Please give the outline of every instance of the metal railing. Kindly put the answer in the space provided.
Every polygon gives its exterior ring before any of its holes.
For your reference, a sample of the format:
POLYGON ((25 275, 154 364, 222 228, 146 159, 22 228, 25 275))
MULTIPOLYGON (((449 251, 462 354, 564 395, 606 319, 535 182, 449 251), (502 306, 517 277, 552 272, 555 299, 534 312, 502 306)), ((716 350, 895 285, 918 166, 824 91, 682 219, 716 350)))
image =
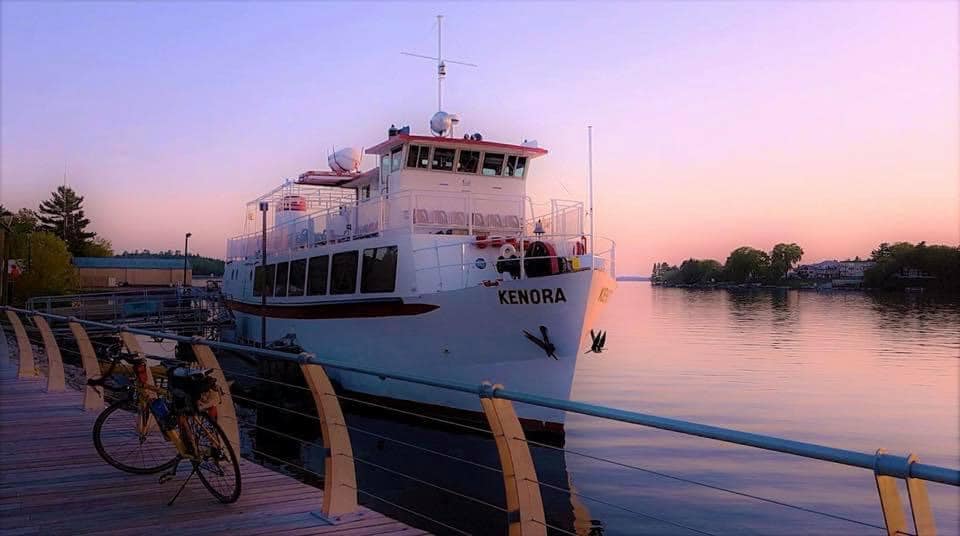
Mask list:
MULTIPOLYGON (((311 391, 317 403, 319 417, 235 394, 234 399, 319 420, 323 427, 323 447, 335 460, 350 462, 334 476, 335 464, 327 463, 324 476, 294 464, 299 470, 325 477, 325 494, 348 493, 368 496, 455 533, 470 533, 421 512, 414 511, 357 486, 354 461, 447 493, 506 514, 512 534, 546 534, 546 528, 565 534, 577 534, 547 523, 539 490, 545 488, 593 501, 650 520, 697 534, 713 534, 707 530, 538 480, 528 446, 552 449, 702 487, 886 532, 890 536, 898 534, 933 535, 936 529, 924 482, 960 487, 960 470, 922 463, 914 456, 893 456, 880 449, 873 453, 850 450, 574 401, 545 397, 512 390, 486 382, 471 384, 355 365, 306 353, 298 354, 79 319, 5 306, 6 315, 15 332, 21 357, 20 372, 33 370, 32 345, 18 315, 31 315, 42 332, 47 320, 69 322, 77 335, 76 325, 117 332, 128 341, 130 333, 190 344, 195 349, 207 347, 253 355, 298 364, 307 379, 308 388, 257 376, 245 375, 258 380, 311 391), (668 431, 869 470, 874 474, 885 524, 879 525, 866 521, 645 468, 527 439, 512 408, 514 402, 668 431), (346 430, 378 438, 502 474, 508 503, 505 508, 379 464, 375 461, 354 456, 347 437, 338 447, 329 443, 346 430), (486 429, 338 394, 330 387, 317 387, 317 382, 325 383, 324 367, 476 395, 490 426, 486 429), (339 401, 348 401, 443 423, 494 436, 502 465, 498 468, 352 426, 328 412, 340 413, 339 401), (908 495, 907 509, 913 521, 908 523, 897 488, 898 479, 905 482, 908 495), (327 405, 324 410, 320 400, 323 396, 327 405)), ((255 427, 305 443, 309 442, 258 422, 255 427)), ((268 459, 273 455, 254 450, 256 454, 268 459)), ((291 465, 288 461, 274 457, 275 462, 291 465)), ((43 343, 57 345, 44 336, 43 343)), ((245 376, 241 372, 225 371, 237 376, 245 376)))

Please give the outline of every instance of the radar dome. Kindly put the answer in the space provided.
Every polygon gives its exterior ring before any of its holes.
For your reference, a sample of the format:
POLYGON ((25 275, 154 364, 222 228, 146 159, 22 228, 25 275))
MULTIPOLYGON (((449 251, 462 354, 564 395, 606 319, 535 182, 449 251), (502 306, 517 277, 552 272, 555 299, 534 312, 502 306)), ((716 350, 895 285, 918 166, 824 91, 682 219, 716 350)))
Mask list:
POLYGON ((350 173, 358 171, 361 163, 362 155, 359 149, 351 147, 347 147, 336 151, 328 156, 328 164, 333 172, 338 174, 345 173, 350 173))
POLYGON ((438 111, 430 120, 430 128, 436 135, 441 136, 451 131, 453 126, 459 122, 459 116, 442 111, 438 111))

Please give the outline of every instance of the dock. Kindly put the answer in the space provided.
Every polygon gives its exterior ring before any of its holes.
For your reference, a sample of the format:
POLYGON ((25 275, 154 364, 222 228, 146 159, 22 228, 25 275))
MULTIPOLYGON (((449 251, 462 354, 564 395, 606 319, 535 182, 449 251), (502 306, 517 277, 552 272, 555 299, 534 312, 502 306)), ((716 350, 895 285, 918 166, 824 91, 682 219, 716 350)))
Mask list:
POLYGON ((339 534, 356 536, 391 535, 410 536, 428 534, 363 507, 353 520, 332 526, 315 515, 322 502, 323 491, 242 458, 243 493, 237 503, 226 505, 217 502, 194 478, 172 506, 165 505, 189 471, 181 471, 174 480, 160 486, 157 475, 135 475, 122 472, 106 464, 94 449, 90 431, 99 412, 83 410, 83 392, 68 389, 64 392, 46 392, 46 381, 41 378, 18 379, 15 363, 0 365, 0 535, 59 534, 138 534, 164 532, 180 534, 200 534, 229 533, 233 535, 266 534, 286 535, 339 534))

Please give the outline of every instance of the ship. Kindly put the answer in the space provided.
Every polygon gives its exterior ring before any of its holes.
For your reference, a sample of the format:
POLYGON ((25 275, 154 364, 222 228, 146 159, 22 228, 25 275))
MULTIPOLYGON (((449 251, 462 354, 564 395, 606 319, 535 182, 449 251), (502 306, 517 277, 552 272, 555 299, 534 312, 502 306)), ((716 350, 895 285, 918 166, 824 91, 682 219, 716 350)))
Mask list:
MULTIPOLYGON (((578 359, 590 351, 601 351, 605 336, 596 325, 598 315, 615 290, 615 242, 593 235, 591 211, 582 201, 556 199, 537 205, 526 193, 535 162, 549 153, 535 141, 504 142, 487 140, 480 133, 456 134, 461 119, 440 109, 429 121, 429 133, 414 135, 409 127, 387 127, 385 139, 363 150, 345 147, 328 154, 329 170, 305 171, 247 203, 242 234, 229 239, 222 293, 235 318, 234 338, 241 343, 270 346, 284 344, 331 360, 369 368, 476 385, 486 381, 522 392, 568 400, 578 359), (362 170, 364 153, 375 164, 362 170)), ((328 376, 342 389, 401 404, 420 404, 475 414, 481 410, 478 396, 327 367, 328 376)), ((527 429, 563 430, 564 412, 520 404, 516 412, 527 429)), ((437 68, 442 82, 443 59, 437 68)))

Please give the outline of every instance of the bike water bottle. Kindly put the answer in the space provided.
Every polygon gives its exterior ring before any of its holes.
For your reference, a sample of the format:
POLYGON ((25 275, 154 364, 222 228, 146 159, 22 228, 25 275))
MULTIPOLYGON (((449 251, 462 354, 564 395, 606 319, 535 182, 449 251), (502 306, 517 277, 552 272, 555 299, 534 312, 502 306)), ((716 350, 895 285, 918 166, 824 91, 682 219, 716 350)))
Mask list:
POLYGON ((161 398, 156 398, 150 404, 150 409, 161 429, 165 431, 170 428, 170 414, 167 402, 161 398))

